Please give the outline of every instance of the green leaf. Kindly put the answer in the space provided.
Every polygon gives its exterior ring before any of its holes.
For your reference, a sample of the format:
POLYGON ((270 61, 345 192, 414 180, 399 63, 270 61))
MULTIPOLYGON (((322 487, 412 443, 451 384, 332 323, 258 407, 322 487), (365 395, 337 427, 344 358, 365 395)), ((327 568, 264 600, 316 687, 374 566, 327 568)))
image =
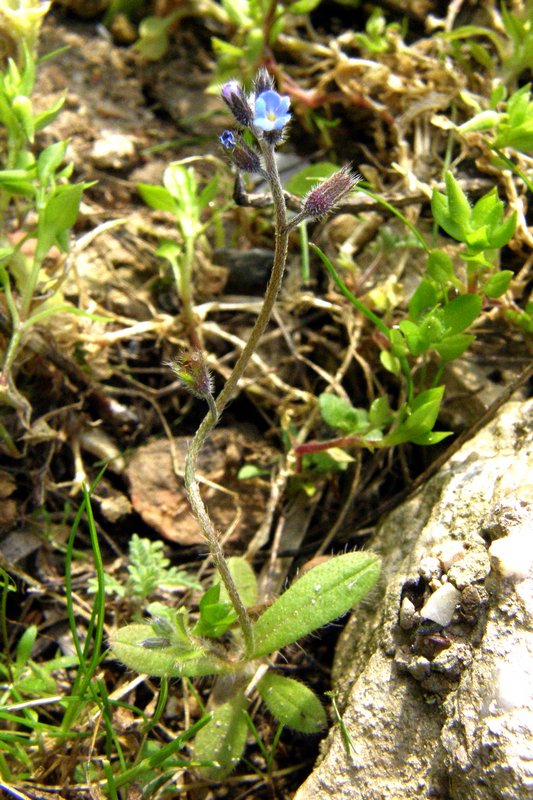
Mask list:
POLYGON ((281 723, 297 731, 308 734, 316 733, 325 727, 327 723, 327 717, 321 702, 314 692, 298 681, 278 674, 270 670, 263 677, 257 687, 260 695, 271 714, 281 723))
POLYGON ((478 295, 470 294, 466 294, 458 297, 448 303, 442 310, 442 320, 449 335, 459 333, 468 328, 479 315, 482 305, 482 298, 478 295))
POLYGON ((177 209, 177 204, 175 200, 168 190, 164 187, 150 184, 139 183, 137 186, 140 196, 147 205, 156 210, 164 211, 175 214, 177 209))
MULTIPOLYGON (((148 643, 154 640, 154 629, 151 625, 139 623, 120 628, 110 639, 111 650, 113 657, 120 661, 127 667, 139 673, 144 673, 157 677, 197 677, 207 675, 223 674, 232 672, 234 668, 230 663, 206 652, 205 647, 193 645, 187 652, 183 647, 179 648, 174 645, 169 645, 153 649, 148 643)), ((156 638, 163 638, 156 631, 156 638)))
POLYGON ((258 619, 254 625, 255 648, 252 658, 268 655, 295 641, 344 614, 370 590, 377 580, 380 569, 378 557, 370 553, 356 552, 334 557, 307 572, 287 589, 258 619))
POLYGON ((36 255, 40 259, 44 258, 52 245, 56 243, 64 250, 65 246, 65 239, 63 235, 75 224, 78 214, 80 204, 85 185, 80 183, 57 186, 46 205, 43 217, 43 230, 40 226, 36 255))
POLYGON ((221 593, 219 584, 216 584, 205 592, 200 601, 199 607, 200 611, 200 618, 191 633, 195 636, 201 636, 215 638, 222 636, 235 621, 237 616, 231 603, 220 601, 220 597, 221 593))
POLYGON ((425 315, 437 305, 438 301, 437 291, 431 282, 423 279, 410 299, 408 308, 410 320, 415 323, 420 323, 425 315))
POLYGON ((414 435, 409 440, 415 444, 429 446, 436 444, 454 434, 453 432, 439 431, 429 431, 431 432, 424 433, 418 436, 414 435))
POLYGON ((516 226, 517 216, 515 211, 499 226, 489 231, 488 242, 488 247, 491 249, 499 249, 505 245, 513 236, 516 226))
POLYGON ((390 351, 386 350, 382 350, 380 353, 380 361, 384 368, 388 371, 397 376, 401 374, 401 364, 399 359, 390 351))
MULTIPOLYGON (((258 601, 258 588, 256 575, 251 565, 245 558, 237 556, 233 556, 226 559, 228 567, 242 601, 245 607, 250 607, 255 605, 258 601)), ((220 601, 229 603, 230 599, 223 584, 220 584, 220 601)))
POLYGON ((430 341, 419 326, 409 320, 402 320, 399 325, 400 330, 404 336, 406 340, 410 354, 416 357, 428 349, 430 345, 430 341))
POLYGON ((449 213, 452 220, 461 225, 467 225, 471 214, 471 207, 465 194, 454 177, 452 173, 448 171, 445 175, 449 213))
POLYGON ((38 177, 42 185, 46 187, 64 158, 68 142, 64 140, 51 145, 41 152, 37 160, 36 168, 38 177))
POLYGON ((53 122, 60 112, 65 102, 67 92, 66 92, 61 96, 47 109, 35 115, 34 120, 34 126, 36 131, 41 130, 53 122))
POLYGON ((302 15, 310 13, 312 11, 320 4, 321 0, 297 0, 288 6, 287 11, 293 14, 302 14, 302 15))
POLYGON ((446 282, 453 278, 454 274, 452 260, 448 254, 440 250, 433 249, 429 255, 426 268, 431 278, 439 282, 446 282))
POLYGON ((475 339, 475 336, 467 334, 455 334, 444 339, 439 343, 433 345, 433 347, 440 356, 443 361, 447 362, 455 359, 461 356, 468 348, 475 339))
POLYGON ((294 174, 287 182, 285 187, 287 191, 300 197, 305 195, 320 181, 325 180, 338 171, 339 167, 331 162, 324 161, 306 167, 294 174))
POLYGON ((484 225, 490 228, 502 222, 503 216, 503 204, 498 195, 495 187, 476 202, 472 210, 471 219, 473 229, 484 225))
POLYGON ((197 769, 201 774, 212 780, 220 780, 230 774, 241 759, 245 747, 248 728, 245 713, 248 703, 242 692, 237 692, 234 697, 214 710, 211 720, 201 729, 195 737, 193 751, 196 760, 203 762, 211 762, 211 766, 202 766, 197 769))
POLYGON ((344 433, 349 434, 359 432, 367 428, 369 423, 368 414, 364 409, 358 409, 353 407, 347 400, 330 393, 322 393, 319 397, 319 407, 322 418, 329 426, 344 433))
POLYGON ((16 662, 18 666, 25 666, 29 661, 32 649, 37 637, 38 630, 36 625, 30 625, 22 634, 17 644, 16 653, 16 662))
POLYGON ((387 397, 383 396, 375 399, 370 406, 369 415, 369 419, 371 424, 374 428, 381 429, 390 421, 391 413, 389 403, 387 397))
POLYGON ((431 202, 432 213, 435 220, 440 227, 453 238, 459 241, 463 241, 464 235, 466 230, 464 222, 453 218, 450 211, 447 196, 434 189, 433 192, 431 202))
POLYGON ((35 188, 30 175, 26 169, 13 169, 11 170, 0 170, 0 190, 4 190, 14 195, 33 196, 35 193, 35 188))
POLYGON ((509 270, 502 270, 490 276, 481 288, 488 298, 497 298, 503 295, 507 290, 514 273, 509 270))

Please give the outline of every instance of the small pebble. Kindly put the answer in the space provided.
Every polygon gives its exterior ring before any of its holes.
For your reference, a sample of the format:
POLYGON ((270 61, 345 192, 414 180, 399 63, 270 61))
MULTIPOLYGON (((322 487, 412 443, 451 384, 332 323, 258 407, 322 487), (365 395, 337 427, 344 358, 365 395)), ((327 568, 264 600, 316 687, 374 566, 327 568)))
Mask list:
POLYGON ((455 610, 461 599, 461 594, 451 583, 445 583, 431 595, 423 607, 420 612, 422 618, 428 619, 444 627, 450 624, 455 610))

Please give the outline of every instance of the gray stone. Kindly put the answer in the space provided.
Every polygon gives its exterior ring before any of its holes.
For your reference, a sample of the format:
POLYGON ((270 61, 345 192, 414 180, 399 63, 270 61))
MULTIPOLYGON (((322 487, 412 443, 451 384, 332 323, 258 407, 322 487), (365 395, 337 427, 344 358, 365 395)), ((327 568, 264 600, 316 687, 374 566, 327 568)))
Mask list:
POLYGON ((321 762, 296 794, 295 800, 405 800, 409 798, 445 798, 449 800, 531 800, 533 792, 533 571, 517 570, 515 551, 533 521, 531 486, 526 486, 533 453, 533 402, 509 403, 501 409, 498 417, 469 442, 417 494, 383 520, 372 546, 383 558, 383 580, 371 602, 359 605, 340 638, 333 676, 343 720, 350 738, 349 750, 337 724, 323 745, 321 762), (400 626, 400 606, 405 595, 415 610, 405 603, 411 619, 437 587, 417 573, 423 559, 438 556, 451 540, 464 547, 464 556, 449 565, 444 577, 461 591, 461 601, 448 627, 416 624, 405 629, 400 626), (496 539, 494 550, 489 559, 488 546, 496 539))

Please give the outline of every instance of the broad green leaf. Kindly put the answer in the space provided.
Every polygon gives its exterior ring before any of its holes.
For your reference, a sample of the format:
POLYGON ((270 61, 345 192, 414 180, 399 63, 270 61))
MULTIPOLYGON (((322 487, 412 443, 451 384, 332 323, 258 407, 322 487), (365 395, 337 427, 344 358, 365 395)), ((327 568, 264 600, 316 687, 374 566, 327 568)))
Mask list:
POLYGON ((451 301, 443 308, 442 317, 444 325, 449 334, 454 334, 459 333, 468 328, 479 315, 482 305, 482 298, 478 295, 470 294, 466 294, 458 297, 451 301))
POLYGON ((497 298, 503 295, 507 290, 514 273, 509 270, 502 270, 490 276, 482 287, 482 291, 490 298, 497 298))
POLYGON ((468 348, 474 340, 475 336, 467 334, 454 334, 454 335, 447 337, 440 342, 432 346, 440 356, 443 361, 447 362, 455 359, 462 355, 468 348))
POLYGON ((327 450, 324 450, 312 453, 305 454, 303 460, 303 466, 304 470, 311 470, 315 472, 325 473, 340 472, 345 471, 349 463, 354 461, 353 457, 349 455, 346 451, 338 447, 332 447, 327 450))
POLYGON ((297 731, 308 734, 316 733, 324 728, 327 723, 327 717, 321 702, 314 692, 298 681, 278 674, 270 669, 261 680, 257 687, 260 695, 271 714, 281 723, 297 731))
POLYGON ((255 648, 252 658, 268 655, 308 634, 344 614, 370 590, 378 578, 380 567, 379 558, 371 553, 354 552, 334 557, 310 570, 292 584, 258 619, 254 625, 255 648))
POLYGON ((0 170, 0 191, 4 190, 15 195, 31 196, 35 194, 35 188, 26 169, 14 169, 12 170, 0 170))
POLYGON ((213 780, 220 780, 230 774, 239 762, 244 751, 248 729, 245 714, 248 705, 248 701, 242 691, 236 693, 233 698, 215 709, 210 720, 197 734, 194 741, 193 752, 195 759, 202 762, 211 762, 211 766, 200 766, 198 769, 201 774, 213 780))
POLYGON ((317 185, 317 181, 321 181, 328 178, 338 171, 339 167, 331 162, 324 161, 306 167, 294 174, 287 182, 285 187, 287 191, 298 196, 304 196, 313 188, 317 185))
POLYGON ((149 644, 154 638, 154 630, 151 625, 139 623, 120 628, 111 638, 110 642, 112 655, 130 669, 157 677, 180 677, 184 676, 193 677, 229 673, 233 671, 233 667, 230 663, 210 654, 203 647, 193 647, 188 651, 171 645, 153 648, 149 644))
POLYGON ((369 426, 368 413, 363 409, 354 408, 347 400, 330 393, 322 393, 319 397, 319 407, 322 418, 329 426, 342 432, 348 434, 359 432, 369 426))
POLYGON ((164 187, 155 185, 139 183, 137 187, 143 201, 153 209, 164 211, 175 214, 177 209, 177 205, 175 200, 168 190, 164 187))

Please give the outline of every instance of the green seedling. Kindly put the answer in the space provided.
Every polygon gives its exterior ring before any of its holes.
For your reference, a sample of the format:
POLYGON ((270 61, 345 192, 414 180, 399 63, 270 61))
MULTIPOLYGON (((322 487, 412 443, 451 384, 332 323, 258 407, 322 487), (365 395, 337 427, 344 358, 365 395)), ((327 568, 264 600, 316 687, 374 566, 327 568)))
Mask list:
MULTIPOLYGON (((199 582, 190 576, 184 571, 170 565, 170 560, 165 556, 163 543, 159 541, 152 541, 133 534, 129 543, 128 564, 127 568, 128 576, 124 582, 106 574, 105 581, 105 593, 122 599, 129 598, 138 600, 143 603, 160 589, 177 587, 184 588, 201 589, 199 582)), ((89 579, 89 592, 96 593, 98 586, 97 579, 89 579)))
POLYGON ((31 409, 27 400, 19 394, 13 382, 12 373, 15 360, 31 327, 58 313, 68 312, 76 314, 85 313, 63 301, 60 289, 66 274, 66 260, 63 256, 58 275, 51 278, 43 269, 43 262, 54 250, 67 255, 69 248, 69 234, 77 218, 82 195, 88 184, 70 182, 73 166, 65 162, 68 141, 61 141, 51 145, 34 156, 35 133, 45 128, 59 113, 65 100, 63 96, 45 111, 35 112, 31 98, 36 78, 36 65, 31 53, 26 47, 21 69, 11 58, 0 78, 0 124, 5 128, 5 142, 0 152, 0 282, 11 323, 11 338, 3 358, 0 376, 0 400, 20 411, 23 421, 28 426, 31 409))
MULTIPOLYGON (((218 675, 232 676, 231 681, 225 681, 227 699, 215 708, 209 721, 195 739, 194 753, 197 760, 213 762, 204 771, 209 777, 220 778, 229 773, 240 759, 245 745, 247 726, 244 712, 249 704, 248 686, 258 672, 261 676, 256 689, 272 715, 281 723, 303 733, 317 733, 325 726, 326 716, 319 698, 304 684, 273 671, 266 671, 269 656, 344 614, 372 588, 379 576, 379 559, 369 553, 349 553, 334 558, 312 569, 296 581, 258 617, 252 626, 253 647, 246 649, 237 621, 238 617, 222 588, 217 582, 203 594, 194 625, 184 610, 154 619, 153 623, 133 624, 117 630, 111 641, 113 654, 129 668, 152 675, 170 677, 218 675)), ((246 605, 256 603, 257 587, 251 567, 242 558, 228 559, 228 565, 240 595, 246 605)))
POLYGON ((181 242, 168 239, 162 241, 155 253, 166 259, 170 265, 182 307, 182 317, 193 348, 199 347, 193 311, 192 283, 195 248, 198 240, 204 232, 208 224, 202 221, 202 214, 214 198, 217 191, 217 177, 215 176, 201 188, 197 175, 193 168, 185 166, 183 162, 173 162, 166 169, 163 176, 163 185, 138 184, 138 190, 146 204, 154 209, 167 212, 174 215, 181 242))
MULTIPOLYGON (((446 364, 462 356, 476 338, 468 329, 478 318, 486 302, 498 302, 508 289, 513 273, 509 270, 496 270, 499 250, 512 238, 516 224, 516 213, 505 216, 505 207, 494 188, 472 205, 451 173, 445 175, 446 193, 433 191, 432 208, 435 221, 450 236, 463 245, 457 256, 466 264, 462 273, 446 251, 431 248, 417 230, 411 230, 427 253, 426 274, 409 301, 407 318, 390 327, 350 292, 330 261, 318 247, 310 245, 318 254, 338 287, 360 313, 365 315, 381 334, 388 345, 380 352, 381 365, 390 372, 404 379, 406 399, 397 410, 392 409, 386 396, 377 398, 368 409, 354 407, 345 399, 324 392, 318 399, 322 420, 341 435, 322 442, 310 441, 295 447, 299 468, 322 471, 328 467, 339 471, 345 468, 344 449, 352 447, 382 448, 410 442, 421 445, 436 444, 452 434, 447 431, 434 431, 444 394, 444 386, 438 386, 446 364), (420 377, 426 376, 429 359, 436 365, 430 385, 425 386, 415 379, 420 360, 425 367, 418 372, 420 377)), ((509 318, 528 330, 529 314, 509 309, 506 314, 520 314, 518 319, 509 318)), ((399 218, 408 223, 399 212, 384 203, 399 218)))
POLYGON ((459 26, 451 31, 441 34, 442 38, 450 44, 452 54, 457 61, 466 65, 465 54, 470 56, 487 70, 498 73, 505 84, 509 86, 513 85, 523 72, 530 69, 533 58, 533 3, 528 0, 519 11, 511 12, 506 4, 501 3, 501 32, 479 25, 472 24, 459 26), (478 38, 487 39, 493 50, 478 42, 478 38))

